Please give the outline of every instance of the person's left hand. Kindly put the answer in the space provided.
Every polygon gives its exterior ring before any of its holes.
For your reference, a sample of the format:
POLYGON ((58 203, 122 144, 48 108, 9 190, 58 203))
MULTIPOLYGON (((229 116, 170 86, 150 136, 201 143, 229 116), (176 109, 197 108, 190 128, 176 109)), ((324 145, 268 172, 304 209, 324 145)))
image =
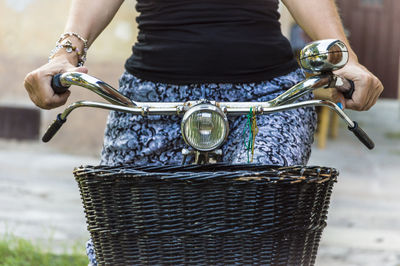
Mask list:
POLYGON ((383 86, 379 79, 375 76, 362 65, 357 62, 350 62, 346 66, 341 69, 334 72, 335 74, 353 81, 355 86, 355 89, 353 94, 352 99, 345 99, 341 92, 334 95, 334 99, 337 102, 341 102, 344 108, 352 109, 359 111, 365 111, 370 109, 376 102, 383 90, 383 86))

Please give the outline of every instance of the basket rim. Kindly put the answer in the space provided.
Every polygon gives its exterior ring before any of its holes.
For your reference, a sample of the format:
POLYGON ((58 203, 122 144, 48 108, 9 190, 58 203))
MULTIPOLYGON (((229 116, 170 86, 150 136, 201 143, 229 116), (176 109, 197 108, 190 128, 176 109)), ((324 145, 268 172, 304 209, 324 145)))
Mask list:
POLYGON ((265 181, 277 183, 322 183, 332 179, 336 181, 339 172, 334 168, 317 166, 285 166, 271 165, 214 163, 216 164, 198 165, 159 165, 154 164, 144 165, 135 165, 131 164, 112 166, 101 165, 95 166, 88 165, 75 168, 74 171, 75 178, 96 178, 100 180, 118 178, 119 180, 128 179, 144 179, 149 180, 176 181, 188 182, 193 181, 203 181, 222 180, 222 179, 248 183, 261 181, 265 181))

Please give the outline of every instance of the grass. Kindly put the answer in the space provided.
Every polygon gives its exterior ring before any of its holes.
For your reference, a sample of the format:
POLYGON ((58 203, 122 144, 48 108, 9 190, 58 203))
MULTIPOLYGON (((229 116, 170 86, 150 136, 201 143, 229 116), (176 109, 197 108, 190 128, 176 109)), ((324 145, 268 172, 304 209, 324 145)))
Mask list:
POLYGON ((56 254, 48 252, 26 240, 17 238, 8 238, 6 239, 0 239, 0 266, 30 266, 34 265, 47 266, 71 266, 69 265, 78 266, 88 266, 88 260, 86 256, 73 251, 71 254, 56 254))

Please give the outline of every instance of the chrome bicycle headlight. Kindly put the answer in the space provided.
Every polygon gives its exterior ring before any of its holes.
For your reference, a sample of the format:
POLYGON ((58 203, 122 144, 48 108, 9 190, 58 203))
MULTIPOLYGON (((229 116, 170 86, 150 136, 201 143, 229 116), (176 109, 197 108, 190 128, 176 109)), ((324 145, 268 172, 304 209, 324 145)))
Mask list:
POLYGON ((200 104, 193 107, 186 112, 182 120, 181 127, 183 137, 186 143, 195 149, 201 151, 210 151, 219 147, 226 139, 229 131, 229 127, 227 117, 222 111, 222 110, 215 106, 210 104, 200 104))

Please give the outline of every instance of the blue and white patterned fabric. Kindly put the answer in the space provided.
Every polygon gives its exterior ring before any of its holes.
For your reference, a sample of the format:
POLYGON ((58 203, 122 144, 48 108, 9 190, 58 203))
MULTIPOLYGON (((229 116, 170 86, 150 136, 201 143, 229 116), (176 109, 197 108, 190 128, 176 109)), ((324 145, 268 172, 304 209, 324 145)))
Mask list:
MULTIPOLYGON (((180 124, 181 118, 177 116, 153 116, 145 117, 119 112, 112 111, 109 116, 105 133, 101 164, 108 165, 118 165, 126 163, 143 164, 169 164, 180 163, 182 159, 181 151, 183 147, 187 147, 182 138, 180 130, 180 124)), ((246 84, 208 84, 172 85, 141 80, 126 72, 122 76, 120 80, 120 92, 131 99, 141 102, 149 101, 156 102, 198 100, 202 98, 219 101, 267 101, 274 98, 295 84, 304 79, 304 73, 300 69, 287 75, 263 82, 246 84)), ((316 116, 313 108, 302 108, 266 115, 257 116, 257 124, 260 129, 255 141, 255 147, 254 162, 266 164, 289 165, 306 164, 309 157, 316 123, 316 116)), ((242 135, 246 120, 246 116, 229 119, 230 125, 230 132, 227 143, 223 147, 224 161, 233 162, 247 162, 247 156, 244 151, 243 139, 242 135)), ((302 97, 303 100, 312 98, 312 94, 302 97)))
POLYGON ((89 262, 88 266, 97 266, 96 256, 95 253, 94 246, 91 238, 86 244, 86 253, 88 257, 89 261, 89 262))
MULTIPOLYGON (((180 124, 181 118, 177 116, 153 116, 145 117, 119 112, 112 111, 109 116, 105 133, 104 144, 101 160, 102 165, 119 165, 127 163, 142 164, 180 164, 182 160, 181 149, 187 147, 182 138, 180 130, 180 124)), ((202 98, 209 100, 222 101, 268 101, 276 97, 292 86, 304 79, 304 72, 299 69, 291 73, 265 82, 242 84, 207 84, 173 85, 141 80, 126 71, 120 79, 120 92, 134 101, 144 102, 148 101, 157 102, 198 100, 202 98)), ((269 164, 286 166, 293 165, 305 165, 309 159, 313 137, 316 126, 316 114, 314 108, 308 107, 264 115, 257 116, 257 124, 259 131, 256 137, 254 147, 254 163, 269 164)), ((247 119, 246 115, 241 117, 229 118, 230 130, 228 140, 222 147, 224 161, 235 163, 247 162, 247 152, 244 145, 243 132, 247 119)), ((90 239, 87 245, 87 252, 91 265, 97 265, 92 243, 90 239)), ((302 97, 301 100, 313 99, 311 94, 302 97)))

